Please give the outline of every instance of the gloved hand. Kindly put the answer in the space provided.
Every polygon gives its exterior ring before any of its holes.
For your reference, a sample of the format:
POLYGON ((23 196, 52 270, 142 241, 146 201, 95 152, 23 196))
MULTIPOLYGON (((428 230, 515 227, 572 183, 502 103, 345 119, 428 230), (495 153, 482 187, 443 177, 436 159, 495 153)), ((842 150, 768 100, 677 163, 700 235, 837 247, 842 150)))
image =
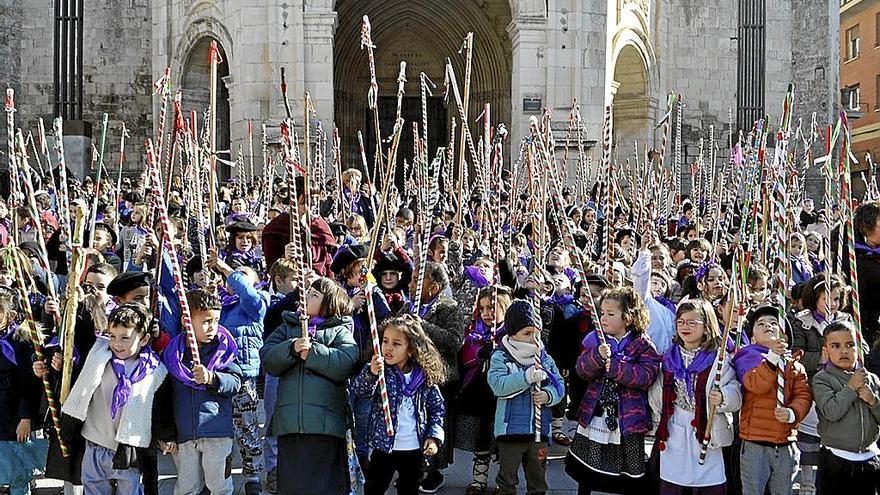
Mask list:
POLYGON ((527 382, 531 384, 535 384, 540 383, 547 379, 547 373, 543 370, 532 366, 526 370, 526 378, 527 382))

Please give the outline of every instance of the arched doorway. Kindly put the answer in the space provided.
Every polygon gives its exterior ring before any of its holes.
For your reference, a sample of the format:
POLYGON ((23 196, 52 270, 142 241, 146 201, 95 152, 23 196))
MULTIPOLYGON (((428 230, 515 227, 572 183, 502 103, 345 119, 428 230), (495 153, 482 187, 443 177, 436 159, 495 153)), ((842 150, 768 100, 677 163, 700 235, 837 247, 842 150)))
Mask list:
MULTIPOLYGON (((212 38, 208 37, 203 37, 193 45, 188 54, 181 77, 182 103, 186 118, 194 111, 198 119, 199 139, 206 128, 205 116, 210 104, 210 59, 209 55, 212 38)), ((229 76, 229 67, 225 49, 218 40, 218 45, 222 62, 218 66, 217 109, 217 141, 218 157, 225 160, 230 160, 230 116, 229 93, 226 82, 229 76)), ((218 175, 222 180, 230 176, 230 166, 218 162, 218 175)))
POLYGON ((645 59, 637 48, 631 44, 627 44, 621 49, 615 63, 612 87, 614 110, 613 119, 614 141, 620 161, 634 154, 634 141, 638 142, 641 150, 651 136, 652 125, 650 121, 651 111, 651 103, 649 77, 645 59))
POLYGON ((509 0, 456 1, 408 0, 337 0, 338 25, 334 46, 335 119, 342 141, 343 168, 354 167, 363 169, 357 138, 358 130, 363 133, 368 164, 372 173, 375 150, 375 134, 372 111, 365 104, 370 82, 369 69, 366 51, 359 48, 362 15, 369 15, 375 49, 379 100, 380 128, 383 140, 391 136, 396 112, 397 81, 400 61, 407 61, 407 80, 402 108, 405 124, 397 159, 402 164, 404 159, 412 163, 413 151, 412 122, 422 126, 419 73, 424 72, 437 86, 428 100, 428 156, 433 157, 438 147, 447 146, 452 116, 461 124, 454 98, 444 101, 443 91, 446 57, 451 58, 460 89, 464 86, 465 56, 458 52, 468 31, 475 32, 469 119, 472 134, 476 140, 482 132, 475 122, 485 102, 491 103, 493 127, 501 122, 510 123, 512 51, 506 30, 512 19, 509 0))

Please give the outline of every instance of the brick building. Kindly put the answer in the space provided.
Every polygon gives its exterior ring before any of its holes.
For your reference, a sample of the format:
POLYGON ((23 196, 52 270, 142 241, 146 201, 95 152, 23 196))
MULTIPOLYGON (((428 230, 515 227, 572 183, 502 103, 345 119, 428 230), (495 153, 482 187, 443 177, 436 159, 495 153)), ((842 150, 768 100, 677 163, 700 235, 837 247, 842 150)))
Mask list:
MULTIPOLYGON (((842 106, 846 109, 851 122, 854 153, 860 162, 853 170, 862 171, 869 167, 865 158, 868 153, 872 156, 874 163, 880 162, 880 0, 841 0, 840 11, 840 57, 841 61, 840 80, 842 106)), ((860 180, 856 180, 854 186, 857 197, 859 193, 860 180)))

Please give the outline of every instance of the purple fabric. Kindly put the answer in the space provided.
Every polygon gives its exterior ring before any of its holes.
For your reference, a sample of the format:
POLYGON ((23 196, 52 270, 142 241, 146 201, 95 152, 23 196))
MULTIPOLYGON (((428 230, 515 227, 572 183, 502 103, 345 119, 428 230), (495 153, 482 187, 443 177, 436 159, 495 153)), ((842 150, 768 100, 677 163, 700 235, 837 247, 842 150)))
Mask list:
POLYGON ((864 244, 856 242, 855 245, 856 250, 862 251, 866 253, 871 255, 880 256, 880 246, 876 247, 877 248, 872 248, 864 244))
MULTIPOLYGON (((173 337, 163 354, 163 361, 171 374, 185 385, 196 390, 206 390, 205 384, 196 384, 192 371, 183 363, 187 345, 187 338, 185 332, 173 337)), ((237 356, 237 346, 235 340, 225 327, 219 326, 216 338, 218 345, 205 366, 210 371, 226 368, 237 356)))
MULTIPOLYGON (((466 342, 473 343, 489 343, 492 331, 481 318, 478 318, 470 331, 465 338, 466 342)), ((500 343, 500 337, 505 336, 504 327, 504 323, 500 322, 497 327, 498 329, 495 335, 496 343, 500 343)))
POLYGON ((743 347, 734 355, 733 364, 736 371, 738 380, 742 383, 744 377, 748 372, 761 364, 764 360, 764 356, 770 349, 757 344, 747 346, 743 347))
POLYGON ((482 288, 488 286, 491 282, 478 267, 474 266, 469 266, 464 269, 464 273, 467 278, 478 288, 482 288))
POLYGON ((0 353, 13 364, 17 366, 17 362, 14 348, 10 340, 15 333, 18 327, 18 323, 12 322, 2 331, 0 331, 0 353))
POLYGON ((664 306, 668 309, 675 315, 677 309, 675 304, 667 298, 663 296, 653 298, 658 302, 664 306))
POLYGON ((322 317, 318 316, 314 316, 309 319, 309 322, 307 330, 310 337, 314 337, 317 331, 317 328, 327 321, 327 318, 322 317))
MULTIPOLYGON (((428 313, 433 305, 437 301, 439 294, 431 300, 426 303, 422 304, 419 311, 419 317, 422 318, 428 313)), ((411 300, 409 309, 409 313, 414 313, 415 302, 411 300)))
POLYGON ((426 377, 422 368, 415 363, 411 363, 411 374, 410 381, 407 383, 404 372, 397 366, 391 366, 390 369, 398 378, 401 384, 405 384, 402 389, 403 394, 407 397, 412 397, 426 381, 426 377))
POLYGON ((694 397, 693 383, 695 378, 698 374, 712 365, 716 357, 716 353, 702 348, 696 355, 689 367, 684 366, 681 355, 681 349, 679 345, 673 345, 666 353, 663 359, 663 366, 664 370, 672 373, 676 380, 680 380, 684 381, 687 387, 687 391, 690 398, 694 397))
POLYGON ((217 291, 222 303, 223 309, 234 305, 239 302, 239 296, 236 294, 230 293, 226 287, 222 285, 218 287, 217 291))
POLYGON ((138 357, 138 362, 129 376, 125 371, 125 360, 113 357, 111 361, 111 365, 118 381, 113 393, 110 409, 112 419, 115 419, 119 411, 129 400, 132 390, 132 385, 142 380, 158 366, 159 358, 148 344, 142 348, 138 357))

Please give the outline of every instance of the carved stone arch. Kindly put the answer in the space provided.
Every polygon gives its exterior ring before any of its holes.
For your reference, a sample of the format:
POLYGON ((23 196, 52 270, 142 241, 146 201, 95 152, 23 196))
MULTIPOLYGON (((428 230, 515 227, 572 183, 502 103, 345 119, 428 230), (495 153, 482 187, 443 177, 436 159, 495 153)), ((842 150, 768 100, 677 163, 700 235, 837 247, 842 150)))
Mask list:
POLYGON ((224 24, 214 17, 200 17, 189 24, 177 44, 174 59, 177 65, 171 74, 182 74, 191 53, 193 49, 199 41, 206 37, 216 39, 225 53, 226 61, 232 65, 230 61, 234 56, 234 51, 233 38, 224 24))

